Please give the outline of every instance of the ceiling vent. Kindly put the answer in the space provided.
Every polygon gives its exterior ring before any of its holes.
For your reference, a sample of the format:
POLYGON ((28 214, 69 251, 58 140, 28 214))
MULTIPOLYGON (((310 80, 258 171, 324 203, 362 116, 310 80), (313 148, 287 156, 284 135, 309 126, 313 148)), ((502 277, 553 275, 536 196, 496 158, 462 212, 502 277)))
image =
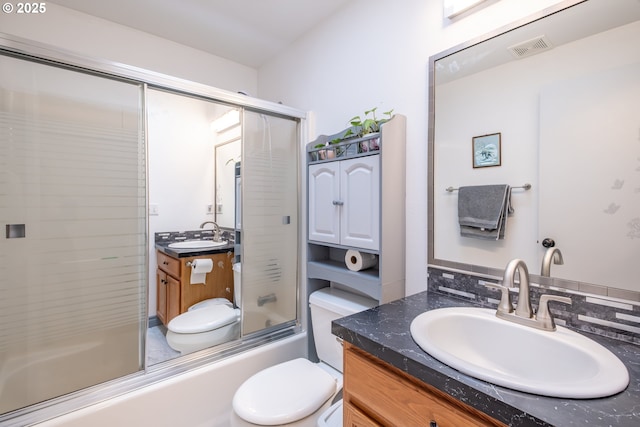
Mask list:
POLYGON ((549 50, 553 47, 549 40, 544 36, 539 36, 527 41, 509 47, 508 50, 517 58, 521 58, 529 56, 549 50))

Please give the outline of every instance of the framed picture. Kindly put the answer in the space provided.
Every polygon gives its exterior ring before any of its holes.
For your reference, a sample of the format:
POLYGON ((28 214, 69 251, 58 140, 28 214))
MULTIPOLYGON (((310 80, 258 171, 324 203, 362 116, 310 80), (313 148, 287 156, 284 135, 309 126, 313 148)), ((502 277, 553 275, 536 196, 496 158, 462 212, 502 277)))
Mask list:
POLYGON ((489 167, 494 166, 501 166, 501 133, 495 133, 486 135, 478 136, 472 138, 472 150, 473 168, 489 167))

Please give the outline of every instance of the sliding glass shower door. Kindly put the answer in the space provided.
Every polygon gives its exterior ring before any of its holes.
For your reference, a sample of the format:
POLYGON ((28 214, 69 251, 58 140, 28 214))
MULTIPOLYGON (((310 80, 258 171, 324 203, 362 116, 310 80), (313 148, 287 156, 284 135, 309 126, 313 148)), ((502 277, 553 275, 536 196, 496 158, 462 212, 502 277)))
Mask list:
POLYGON ((299 248, 298 243, 298 153, 297 149, 298 133, 298 122, 294 120, 245 110, 243 117, 242 186, 242 307, 243 311, 242 330, 244 335, 292 322, 297 319, 297 273, 299 248))
POLYGON ((146 159, 144 142, 141 85, 7 56, 0 56, 0 261, 0 414, 4 413, 138 371, 143 367, 144 352, 143 337, 146 315, 146 159))

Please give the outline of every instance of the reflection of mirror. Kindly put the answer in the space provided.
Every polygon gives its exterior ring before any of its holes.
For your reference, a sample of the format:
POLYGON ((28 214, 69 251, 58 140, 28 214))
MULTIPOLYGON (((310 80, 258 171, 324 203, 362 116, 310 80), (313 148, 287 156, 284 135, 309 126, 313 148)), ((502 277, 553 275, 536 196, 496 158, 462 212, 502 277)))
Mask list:
POLYGON ((533 274, 539 272, 545 249, 541 244, 544 238, 553 238, 564 255, 564 265, 551 265, 551 279, 539 279, 540 283, 581 289, 593 284, 608 287, 609 295, 624 295, 624 290, 640 291, 638 258, 640 254, 640 110, 636 107, 640 94, 640 50, 636 47, 640 36, 640 3, 636 0, 588 0, 536 20, 480 42, 453 49, 431 58, 431 76, 430 183, 433 199, 430 204, 429 231, 429 263, 498 275, 511 258, 524 258, 533 274), (448 187, 488 184, 520 185, 532 183, 530 192, 514 188, 511 200, 516 211, 508 220, 506 239, 498 241, 485 241, 460 237, 457 220, 457 193, 444 191, 448 187), (501 132, 502 165, 495 167, 473 169, 471 156, 472 137, 501 132))

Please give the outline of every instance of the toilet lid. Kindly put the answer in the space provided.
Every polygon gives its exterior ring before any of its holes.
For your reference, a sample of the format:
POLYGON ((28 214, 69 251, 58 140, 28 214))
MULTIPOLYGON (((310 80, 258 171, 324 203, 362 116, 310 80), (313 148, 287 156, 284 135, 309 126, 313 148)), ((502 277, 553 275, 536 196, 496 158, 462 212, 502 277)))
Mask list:
POLYGON ((234 305, 228 299, 224 298, 213 298, 209 299, 206 299, 195 304, 189 307, 188 310, 189 311, 200 309, 212 306, 221 304, 228 305, 232 307, 234 305))
POLYGON ((170 321, 167 327, 170 331, 177 333, 198 333, 213 330, 237 321, 238 317, 237 310, 224 304, 220 304, 189 311, 179 315, 170 321))
POLYGON ((329 373, 307 359, 299 358, 273 366, 257 373, 242 384, 235 394, 233 400, 233 407, 237 415, 247 421, 261 425, 278 425, 297 421, 313 413, 321 407, 336 391, 336 380, 329 373))

